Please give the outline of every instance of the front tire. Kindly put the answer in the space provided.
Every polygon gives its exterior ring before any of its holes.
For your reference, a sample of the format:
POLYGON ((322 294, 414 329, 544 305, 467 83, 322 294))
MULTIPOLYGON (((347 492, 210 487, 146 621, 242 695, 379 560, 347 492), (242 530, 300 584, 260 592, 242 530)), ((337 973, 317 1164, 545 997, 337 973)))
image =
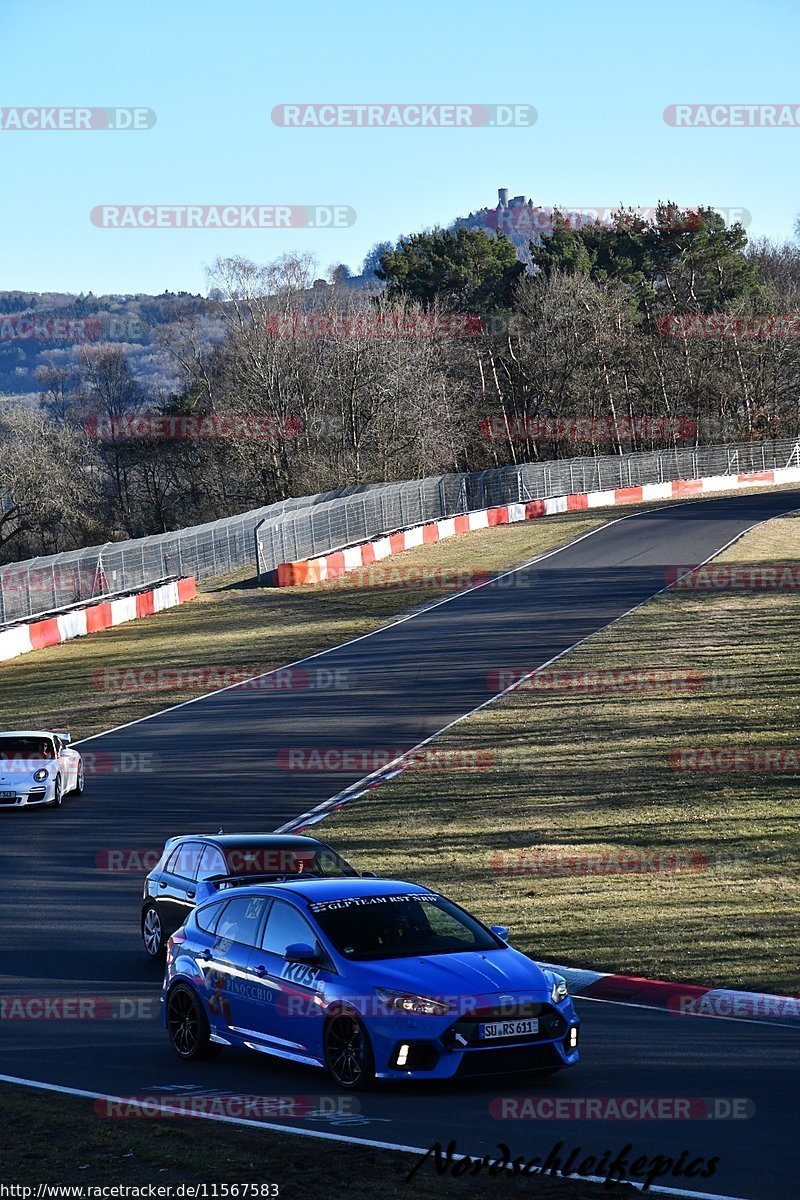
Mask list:
POLYGON ((142 938, 145 950, 149 958, 154 959, 164 958, 165 946, 161 918, 155 905, 151 904, 145 908, 142 917, 142 938))
POLYGON ((85 788, 85 774, 82 760, 79 765, 74 792, 75 795, 83 795, 85 788))
POLYGON ((350 1091, 366 1090, 374 1083, 374 1058, 366 1029, 358 1018, 351 1013, 341 1012, 330 1018, 325 1025, 324 1036, 324 1057, 327 1071, 340 1088, 350 1091))
POLYGON ((211 1042, 209 1022, 198 997, 194 990, 187 985, 179 983, 173 986, 167 995, 167 1028, 170 1041, 176 1053, 185 1061, 199 1061, 214 1057, 219 1052, 219 1046, 211 1042))
POLYGON ((60 775, 56 776, 54 788, 54 797, 51 803, 53 807, 59 808, 62 803, 62 787, 60 775))

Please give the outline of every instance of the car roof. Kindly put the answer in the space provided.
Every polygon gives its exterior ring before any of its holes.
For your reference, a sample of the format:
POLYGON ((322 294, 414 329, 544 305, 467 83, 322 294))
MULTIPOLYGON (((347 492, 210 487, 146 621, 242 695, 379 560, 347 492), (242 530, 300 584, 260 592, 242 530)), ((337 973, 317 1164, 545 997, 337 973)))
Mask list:
POLYGON ((355 877, 328 877, 324 878, 301 875, 292 877, 286 882, 266 883, 247 885, 236 888, 235 896, 259 894, 272 897, 277 893, 301 897, 314 902, 356 898, 370 896, 407 894, 408 895, 431 894, 431 890, 421 885, 398 880, 355 877))
POLYGON ((29 737, 52 738, 56 735, 51 731, 27 730, 8 730, 4 731, 0 730, 0 737, 29 737))
POLYGON ((208 841, 222 848, 246 845, 249 849, 262 847, 315 848, 325 844, 315 838, 289 834, 262 834, 234 833, 226 834, 204 833, 190 833, 176 836, 168 840, 176 846, 179 841, 198 840, 208 841))

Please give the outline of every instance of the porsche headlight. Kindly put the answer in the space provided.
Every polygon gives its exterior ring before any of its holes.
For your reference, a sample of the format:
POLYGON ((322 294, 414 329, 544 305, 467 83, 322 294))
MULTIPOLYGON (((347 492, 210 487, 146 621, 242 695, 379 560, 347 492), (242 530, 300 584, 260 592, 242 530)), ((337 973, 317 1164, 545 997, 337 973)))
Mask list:
POLYGON ((49 775, 48 771, 44 768, 40 768, 33 774, 33 778, 35 782, 39 783, 43 782, 48 779, 49 775))
POLYGON ((449 1005, 441 1001, 419 995, 397 992, 388 989, 376 988, 376 994, 385 1006, 394 1012, 424 1015, 445 1015, 449 1010, 449 1005))

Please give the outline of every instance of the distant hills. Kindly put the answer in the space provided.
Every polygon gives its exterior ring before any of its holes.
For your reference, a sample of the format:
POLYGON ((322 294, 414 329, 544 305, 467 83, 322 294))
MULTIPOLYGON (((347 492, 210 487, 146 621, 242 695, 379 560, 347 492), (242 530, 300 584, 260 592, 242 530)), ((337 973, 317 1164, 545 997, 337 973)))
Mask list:
POLYGON ((125 348, 136 378, 156 395, 169 395, 179 385, 180 373, 170 354, 157 338, 159 329, 180 317, 192 315, 209 341, 221 335, 221 322, 208 299, 186 293, 165 293, 159 296, 137 295, 117 295, 105 296, 0 291, 0 395, 35 398, 41 390, 37 378, 38 369, 44 367, 70 368, 85 347, 101 342, 125 348))
MULTIPOLYGON (((41 390, 36 372, 45 367, 69 368, 78 361, 83 347, 99 342, 124 347, 135 378, 156 398, 170 396, 180 384, 181 373, 158 333, 176 319, 192 316, 203 340, 211 344, 223 336, 223 324, 213 298, 182 292, 154 296, 143 294, 104 295, 45 292, 0 291, 0 396, 36 400, 41 390)), ((483 228, 490 236, 500 228, 515 243, 520 260, 530 263, 529 242, 540 240, 530 215, 550 211, 533 208, 533 202, 520 195, 509 200, 507 189, 499 189, 499 203, 454 220, 449 227, 483 228)), ((376 289, 375 270, 381 251, 392 247, 387 241, 372 248, 358 275, 342 265, 333 273, 338 283, 355 290, 376 289)))

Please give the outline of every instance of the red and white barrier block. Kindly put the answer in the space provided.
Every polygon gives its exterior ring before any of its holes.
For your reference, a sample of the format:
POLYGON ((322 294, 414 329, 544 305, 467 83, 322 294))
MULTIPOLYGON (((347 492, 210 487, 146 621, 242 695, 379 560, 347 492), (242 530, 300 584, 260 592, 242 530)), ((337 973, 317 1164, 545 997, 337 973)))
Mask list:
POLYGON ((58 644, 158 612, 192 599, 196 594, 196 580, 192 577, 188 577, 145 591, 71 609, 46 619, 13 626, 0 632, 0 662, 12 659, 34 650, 58 644))
POLYGON ((756 486, 773 486, 800 481, 800 467, 787 467, 766 471, 683 480, 567 495, 499 506, 458 515, 387 535, 314 558, 280 564, 266 575, 267 582, 277 586, 296 586, 327 581, 353 570, 421 545, 438 542, 461 533, 568 512, 649 502, 665 501, 756 486))
POLYGON ((700 985, 641 978, 544 963, 539 964, 564 976, 572 996, 603 1001, 657 1008, 683 1016, 720 1017, 785 1024, 795 1024, 800 1021, 800 997, 791 995, 777 995, 708 987, 700 985))

